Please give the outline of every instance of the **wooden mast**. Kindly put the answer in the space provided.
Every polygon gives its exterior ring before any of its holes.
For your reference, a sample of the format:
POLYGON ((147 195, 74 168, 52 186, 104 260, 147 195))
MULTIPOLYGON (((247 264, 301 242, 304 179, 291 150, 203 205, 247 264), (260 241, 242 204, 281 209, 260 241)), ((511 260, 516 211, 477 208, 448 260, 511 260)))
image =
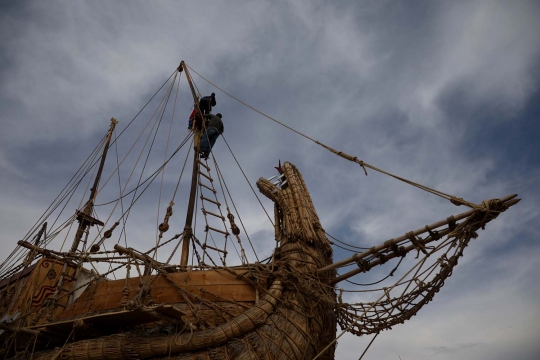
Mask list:
POLYGON ((190 243, 193 233, 192 226, 195 202, 199 155, 200 142, 202 137, 203 121, 202 114, 199 107, 199 101, 198 96, 194 88, 188 69, 185 65, 184 61, 182 61, 178 69, 180 73, 184 69, 193 96, 196 113, 195 119, 193 124, 194 138, 194 155, 192 175, 190 195, 189 199, 185 225, 183 235, 182 251, 181 256, 180 265, 182 269, 186 269, 188 262, 190 243))
POLYGON ((98 188, 106 158, 112 134, 118 121, 114 118, 111 118, 111 124, 107 134, 106 141, 101 159, 100 165, 93 185, 89 199, 86 204, 83 211, 77 210, 77 217, 79 224, 74 241, 71 248, 70 253, 75 253, 77 250, 83 235, 88 226, 92 226, 96 224, 103 226, 104 224, 100 221, 92 217, 91 215, 95 198, 97 194, 98 188))

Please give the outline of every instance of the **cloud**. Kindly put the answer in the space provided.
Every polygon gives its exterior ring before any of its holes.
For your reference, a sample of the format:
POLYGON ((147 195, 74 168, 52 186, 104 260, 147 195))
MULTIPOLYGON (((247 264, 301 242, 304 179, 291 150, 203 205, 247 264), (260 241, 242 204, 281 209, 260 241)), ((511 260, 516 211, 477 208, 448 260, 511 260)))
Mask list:
MULTIPOLYGON (((540 352, 532 339, 539 334, 531 320, 537 312, 538 288, 532 268, 537 253, 538 179, 538 113, 539 5, 534 1, 515 3, 492 1, 405 4, 377 1, 331 3, 323 1, 231 2, 224 4, 204 2, 180 4, 166 1, 155 4, 133 1, 128 8, 119 3, 54 1, 4 5, 0 17, 0 124, 0 144, 1 254, 7 255, 104 135, 113 116, 120 120, 117 135, 183 60, 201 74, 235 96, 306 135, 389 172, 474 202, 518 192, 525 200, 493 221, 468 248, 462 261, 435 301, 409 322, 379 336, 367 355, 382 359, 447 357, 461 356, 475 359, 532 358, 540 352)), ((250 184, 274 174, 278 159, 292 161, 302 172, 324 227, 329 233, 354 245, 370 246, 465 210, 371 170, 366 178, 362 169, 241 105, 193 74, 197 86, 203 96, 215 90, 219 101, 216 109, 224 115, 225 133, 214 148, 235 204, 259 255, 269 255, 275 245, 272 227, 223 140, 228 142, 250 184)), ((188 149, 186 145, 166 170, 159 199, 161 177, 145 192, 129 217, 129 244, 144 251, 156 242, 156 229, 172 196, 188 149)), ((168 153, 182 141, 192 102, 190 91, 182 75, 168 153)), ((156 99, 134 122, 119 140, 118 159, 122 159, 159 104, 156 99)), ((155 141, 154 152, 143 172, 144 152, 126 190, 133 190, 141 174, 143 180, 163 162, 166 140, 155 141)), ((170 236, 183 231, 189 175, 183 175, 175 204, 170 236)), ((337 359, 357 358, 370 339, 347 336, 339 340, 337 359)), ((88 197, 86 177, 64 212, 67 217, 88 197)), ((120 195, 116 173, 97 199, 102 204, 120 195)), ((374 281, 387 275, 386 267, 358 277, 358 282, 374 281)), ((172 110, 165 112, 157 137, 167 139, 172 110)), ((104 178, 108 178, 116 167, 116 148, 109 155, 104 178)), ((130 157, 120 171, 121 181, 126 181, 135 162, 130 157)), ((157 253, 160 260, 168 259, 175 243, 157 253)), ((100 219, 108 218, 112 205, 97 209, 100 219)), ((261 201, 272 218, 272 204, 262 197, 261 201)), ((116 207, 110 222, 116 221, 123 209, 116 207)), ((336 249, 335 260, 351 254, 336 249)), ((124 211, 133 199, 131 194, 124 199, 124 211)), ((137 145, 131 155, 138 156, 143 145, 137 145)), ((60 247, 65 233, 52 245, 60 247)), ((122 240, 117 232, 112 241, 122 240)))
POLYGON ((430 347, 426 347, 427 350, 432 351, 437 355, 443 353, 451 353, 458 352, 459 350, 477 346, 482 344, 476 343, 471 343, 467 344, 459 344, 458 346, 454 347, 451 348, 446 346, 430 347))

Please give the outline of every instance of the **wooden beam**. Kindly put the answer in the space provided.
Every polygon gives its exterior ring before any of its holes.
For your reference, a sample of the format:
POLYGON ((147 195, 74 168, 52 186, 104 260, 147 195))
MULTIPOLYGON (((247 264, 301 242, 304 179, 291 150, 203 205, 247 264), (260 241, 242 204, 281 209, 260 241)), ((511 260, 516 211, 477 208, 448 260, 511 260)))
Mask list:
MULTIPOLYGON (((339 261, 317 270, 319 272, 331 270, 351 264, 372 254, 391 247, 392 245, 408 239, 408 235, 404 235, 399 237, 388 240, 381 244, 382 245, 375 246, 361 253, 355 253, 352 257, 339 261)), ((437 228, 448 224, 448 219, 442 220, 413 231, 413 234, 416 236, 426 232, 431 231, 437 228)), ((518 201, 509 201, 515 198, 518 194, 511 194, 498 200, 506 204, 507 206, 511 206, 519 202, 519 199, 515 199, 518 201)), ((471 215, 477 210, 474 209, 469 211, 453 216, 454 220, 457 221, 461 220, 471 215)))

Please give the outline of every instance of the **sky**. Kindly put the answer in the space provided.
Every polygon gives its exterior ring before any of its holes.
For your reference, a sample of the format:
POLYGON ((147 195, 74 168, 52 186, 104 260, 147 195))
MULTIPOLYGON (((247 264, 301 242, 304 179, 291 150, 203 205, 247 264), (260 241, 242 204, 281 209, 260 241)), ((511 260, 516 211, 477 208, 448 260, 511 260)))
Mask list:
MULTIPOLYGON (((533 1, 280 1, 185 2, 181 1, 0 1, 0 262, 5 259, 41 215, 108 130, 111 116, 119 119, 118 135, 182 61, 216 85, 248 104, 312 138, 384 170, 475 203, 516 193, 523 199, 480 232, 441 291, 416 317, 379 335, 363 359, 456 359, 495 360, 540 358, 540 283, 536 275, 540 262, 540 246, 538 242, 540 152, 540 3, 533 1)), ((226 139, 252 186, 259 177, 273 177, 278 160, 293 162, 303 175, 324 228, 329 233, 349 243, 368 247, 467 210, 371 170, 366 177, 361 168, 254 112, 192 73, 194 81, 203 96, 215 92, 225 127, 224 138, 218 138, 214 151, 259 256, 267 257, 275 246, 272 226, 245 181, 225 143, 226 139)), ((155 204, 160 188, 152 186, 138 202, 143 208, 130 216, 129 245, 144 250, 155 244, 155 230, 169 202, 189 146, 185 146, 165 173, 161 204, 155 204)), ((160 131, 165 138, 171 128, 169 155, 187 135, 186 122, 193 102, 184 77, 180 79, 174 115, 167 109, 160 131)), ((338 340, 336 359, 357 359, 372 338, 347 334, 338 340)), ((125 133, 118 151, 123 156, 158 104, 155 99, 125 133)), ((189 177, 183 177, 180 185, 170 232, 182 232, 189 177)), ((163 163, 166 139, 155 145, 160 154, 150 158, 143 179, 163 163)), ((387 268, 354 278, 360 282, 374 281, 388 274, 387 268)), ((62 216, 70 217, 84 193, 84 182, 75 204, 70 202, 62 216)), ((104 174, 108 177, 116 165, 115 153, 110 153, 104 174)), ((335 247, 335 261, 351 255, 335 247)), ((103 202, 118 196, 118 187, 115 193, 102 192, 103 202)), ((96 210, 101 220, 108 218, 106 206, 96 210)), ((260 199, 271 215, 272 205, 268 199, 260 199)), ((142 174, 139 166, 128 191, 142 174)), ((129 176, 128 168, 122 171, 123 180, 129 176)), ((159 259, 166 259, 170 253, 162 252, 159 259)))

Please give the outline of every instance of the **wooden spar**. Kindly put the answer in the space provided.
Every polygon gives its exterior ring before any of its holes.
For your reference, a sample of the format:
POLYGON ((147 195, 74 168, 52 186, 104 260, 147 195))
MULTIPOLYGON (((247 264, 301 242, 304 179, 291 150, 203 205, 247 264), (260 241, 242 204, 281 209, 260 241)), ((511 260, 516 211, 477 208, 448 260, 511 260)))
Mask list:
POLYGON ((8 323, 2 322, 0 324, 0 330, 2 330, 13 333, 21 333, 32 336, 36 336, 40 334, 40 332, 35 330, 28 329, 20 327, 15 327, 8 323))
MULTIPOLYGON (((37 235, 36 234, 34 245, 38 247, 42 237, 45 233, 47 226, 47 222, 44 222, 41 229, 40 230, 37 235)), ((35 257, 35 251, 31 250, 27 255, 24 261, 23 260, 23 264, 25 267, 31 264, 35 257)))
MULTIPOLYGON (((198 170, 198 160, 200 143, 199 139, 201 138, 202 126, 198 126, 197 122, 194 120, 193 128, 195 133, 194 136, 195 137, 194 144, 195 148, 192 174, 190 195, 189 199, 183 236, 182 250, 180 264, 181 268, 186 269, 188 262, 190 243, 192 235, 192 226, 196 193, 197 178, 198 170)), ((185 65, 184 61, 182 61, 179 67, 179 71, 184 70, 194 99, 194 106, 196 107, 198 115, 202 115, 199 108, 199 102, 197 94, 195 91, 189 71, 185 65)))
POLYGON ((66 261, 65 259, 60 256, 53 254, 54 251, 40 248, 40 247, 31 244, 25 241, 21 240, 17 242, 18 245, 26 248, 36 252, 44 256, 57 260, 62 261, 66 261))
MULTIPOLYGON (((391 247, 392 245, 404 240, 408 239, 408 234, 389 240, 364 252, 355 254, 351 257, 337 262, 323 268, 316 270, 319 272, 335 269, 348 265, 373 253, 391 247)), ((447 225, 450 220, 446 219, 416 230, 411 232, 416 236, 429 230, 433 230, 441 226, 447 225)), ((457 221, 461 220, 473 214, 476 210, 475 209, 454 216, 454 220, 457 221)), ((518 194, 512 194, 499 199, 501 202, 505 203, 515 198, 518 194)), ((516 203, 509 203, 508 206, 514 205, 516 203)))
POLYGON ((95 198, 97 194, 99 184, 108 150, 113 131, 118 122, 115 118, 111 118, 111 124, 109 129, 100 164, 91 192, 89 199, 85 206, 84 210, 78 214, 79 224, 74 241, 71 248, 70 253, 74 253, 77 251, 79 244, 86 229, 90 225, 91 227, 94 223, 103 224, 97 220, 92 218, 91 215, 95 198))
MULTIPOLYGON (((369 262, 368 268, 361 268, 355 269, 331 280, 332 285, 347 279, 364 271, 366 271, 384 262, 380 259, 376 259, 369 262)), ((419 244, 425 245, 440 238, 449 234, 453 230, 445 229, 438 232, 439 237, 435 238, 431 235, 423 240, 418 240, 419 244)), ((363 253, 359 254, 357 259, 361 259, 369 255, 391 246, 388 241, 381 245, 377 246, 363 253)), ((518 194, 514 194, 505 197, 499 200, 508 207, 512 206, 518 203, 522 199, 512 199, 518 194)), ((453 217, 456 221, 470 216, 475 210, 473 210, 460 214, 453 217)), ((448 223, 447 221, 440 221, 429 226, 430 229, 441 226, 448 223), (444 224, 436 225, 440 223, 444 224)), ((418 247, 412 244, 403 249, 405 253, 412 251, 418 247)), ((395 253, 385 254, 385 261, 399 256, 395 253)), ((334 269, 340 266, 334 266, 338 263, 334 263, 324 268, 319 269, 318 271, 325 271, 325 269, 334 269)), ((393 240, 392 243, 396 243, 406 239, 409 237, 405 236, 393 240)), ((426 230, 416 233, 420 230, 418 230, 412 233, 416 236, 426 230)), ((346 259, 340 262, 350 260, 346 259)), ((351 262, 346 263, 350 264, 351 262)))
POLYGON ((139 254, 129 248, 125 248, 115 243, 114 248, 118 253, 126 255, 143 262, 159 272, 163 272, 164 271, 162 265, 162 264, 155 260, 151 257, 145 254, 139 254))
MULTIPOLYGON (((369 262, 369 265, 363 268, 358 268, 351 271, 335 278, 329 282, 333 285, 339 282, 347 279, 362 272, 367 272, 372 268, 383 263, 382 259, 375 259, 369 262)), ((428 236, 425 240, 418 240, 419 244, 424 245, 436 240, 439 238, 433 238, 432 236, 428 236)), ((418 248, 413 244, 403 248, 405 254, 418 248)), ((385 254, 385 262, 398 256, 399 255, 395 253, 385 254)), ((439 236, 444 236, 450 233, 452 231, 449 229, 445 229, 438 232, 439 236)))

